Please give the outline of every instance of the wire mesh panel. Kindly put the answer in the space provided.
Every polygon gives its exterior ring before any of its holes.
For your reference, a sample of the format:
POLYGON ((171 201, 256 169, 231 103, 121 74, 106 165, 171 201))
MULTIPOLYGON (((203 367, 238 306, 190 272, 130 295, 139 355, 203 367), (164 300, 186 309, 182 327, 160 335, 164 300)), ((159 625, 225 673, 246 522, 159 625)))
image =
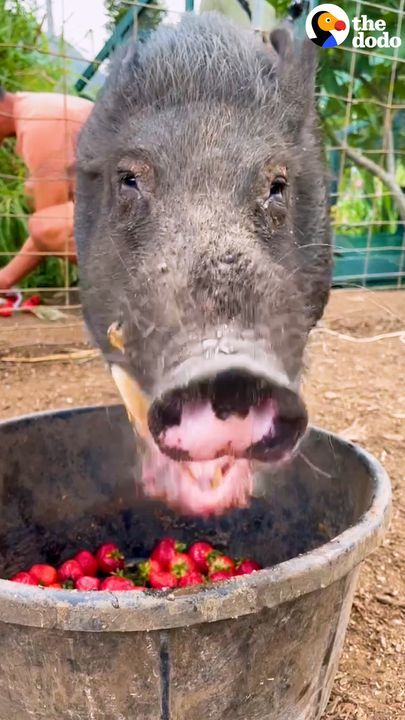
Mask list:
POLYGON ((1 104, 1 121, 10 123, 10 129, 2 127, 2 137, 9 135, 0 146, 0 266, 8 265, 6 270, 0 271, 0 291, 18 284, 24 294, 40 293, 42 301, 64 306, 78 302, 71 290, 77 283, 77 270, 74 261, 73 212, 75 147, 78 134, 92 107, 90 101, 77 97, 72 90, 80 68, 90 61, 65 39, 65 7, 63 1, 58 3, 58 10, 60 31, 54 35, 49 10, 51 3, 36 4, 19 0, 0 0, 0 83, 3 89, 3 100, 1 104))
POLYGON ((404 0, 390 0, 384 4, 362 0, 353 0, 343 5, 352 23, 352 32, 346 42, 336 48, 321 51, 319 103, 326 139, 331 176, 331 199, 335 256, 335 284, 370 284, 400 286, 404 283, 405 163, 404 128, 405 112, 405 83, 404 0), (378 31, 377 27, 387 29, 378 31))
MULTIPOLYGON (((0 0, 0 85, 18 98, 17 138, 10 137, 0 147, 0 267, 5 265, 23 249, 25 269, 18 283, 24 295, 39 294, 43 303, 63 307, 78 306, 78 275, 74 257, 73 218, 74 179, 74 148, 78 133, 105 78, 107 64, 116 47, 133 35, 142 41, 162 22, 176 22, 185 9, 192 10, 194 4, 188 0, 168 0, 164 3, 135 0, 95 0, 87 5, 61 0, 32 3, 28 0, 0 0), (103 10, 104 26, 96 32, 92 14, 103 10), (51 101, 43 93, 51 93, 59 99, 51 101)), ((335 284, 388 284, 400 287, 405 281, 405 162, 404 155, 405 81, 404 0, 390 0, 384 4, 363 0, 350 0, 342 4, 352 23, 352 32, 342 46, 320 51, 318 100, 327 147, 331 181, 331 206, 335 255, 335 284), (387 33, 365 30, 359 41, 352 42, 364 15, 371 22, 383 21, 387 33), (372 46, 368 36, 382 41, 372 46), (402 39, 401 44, 389 42, 393 37, 402 39)), ((280 17, 286 14, 290 3, 276 0, 274 6, 280 17)), ((8 288, 0 269, 0 292, 8 288)), ((305 16, 311 3, 303 3, 305 16)))

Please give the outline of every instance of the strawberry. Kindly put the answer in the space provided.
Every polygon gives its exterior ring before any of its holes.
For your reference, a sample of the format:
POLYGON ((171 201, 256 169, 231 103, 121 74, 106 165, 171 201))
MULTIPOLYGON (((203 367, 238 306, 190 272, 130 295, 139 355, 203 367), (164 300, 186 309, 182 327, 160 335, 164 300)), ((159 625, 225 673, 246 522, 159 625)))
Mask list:
POLYGON ((193 559, 188 555, 184 553, 176 552, 173 557, 169 564, 169 570, 176 578, 180 578, 196 570, 196 567, 193 559))
POLYGON ((214 548, 209 543, 201 542, 196 542, 190 547, 188 551, 188 555, 192 558, 198 570, 203 573, 207 574, 209 570, 207 560, 208 555, 214 551, 214 548))
POLYGON ((57 571, 53 566, 45 564, 35 564, 30 568, 29 573, 36 581, 38 585, 44 586, 48 586, 54 583, 58 582, 58 575, 57 571))
POLYGON ((149 579, 149 583, 153 589, 164 589, 173 588, 177 587, 178 582, 176 577, 170 572, 165 571, 161 569, 159 570, 154 569, 150 572, 149 579))
POLYGON ((83 576, 78 578, 75 584, 75 588, 80 591, 98 591, 100 588, 101 581, 97 578, 93 576, 83 576))
POLYGON ((71 559, 62 563, 62 565, 58 568, 58 572, 59 580, 63 583, 70 580, 74 581, 74 582, 84 575, 83 569, 77 561, 73 559, 71 559))
POLYGON ((209 580, 212 582, 217 582, 227 580, 233 577, 234 573, 230 571, 222 570, 214 572, 213 573, 209 575, 209 580))
POLYGON ((55 582, 57 583, 53 583, 47 587, 50 589, 62 589, 62 587, 61 583, 55 582))
POLYGON ((209 568, 209 577, 214 573, 221 571, 228 571, 234 574, 235 570, 235 563, 230 557, 214 551, 208 555, 207 561, 209 568))
POLYGON ((204 583, 204 578, 202 574, 197 571, 193 571, 181 577, 178 582, 178 587, 186 587, 191 586, 200 585, 204 583))
POLYGON ((37 586, 39 584, 38 583, 35 579, 30 573, 26 572, 19 572, 9 579, 11 580, 11 581, 24 584, 37 586))
POLYGON ((86 550, 81 550, 74 556, 74 560, 78 562, 85 576, 89 576, 96 577, 98 570, 98 563, 96 557, 90 552, 86 550))
POLYGON ((136 587, 132 581, 126 578, 115 576, 110 577, 106 578, 101 582, 100 589, 102 591, 106 590, 111 591, 127 591, 134 590, 136 587))
POLYGON ((254 561, 249 559, 245 559, 238 563, 236 567, 236 575, 250 574, 254 572, 262 569, 261 565, 254 561))
POLYGON ((160 573, 163 569, 160 564, 155 560, 151 559, 143 562, 139 563, 138 568, 138 575, 140 579, 144 582, 149 582, 151 573, 160 573))
POLYGON ((186 545, 175 540, 174 538, 166 537, 159 541, 150 556, 151 559, 158 562, 163 569, 168 570, 170 563, 173 559, 176 552, 182 552, 186 549, 186 545))
POLYGON ((97 550, 96 557, 98 562, 99 570, 106 574, 114 572, 124 567, 124 556, 116 544, 108 543, 103 545, 97 550))

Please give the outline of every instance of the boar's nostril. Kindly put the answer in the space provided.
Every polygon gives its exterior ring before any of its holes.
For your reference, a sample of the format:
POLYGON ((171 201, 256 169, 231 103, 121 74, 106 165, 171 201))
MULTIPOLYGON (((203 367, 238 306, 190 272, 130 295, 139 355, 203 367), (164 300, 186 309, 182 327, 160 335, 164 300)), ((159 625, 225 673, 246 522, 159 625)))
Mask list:
POLYGON ((166 428, 176 425, 180 425, 182 413, 182 402, 180 397, 173 394, 166 398, 165 398, 154 407, 153 415, 149 414, 149 424, 153 435, 157 436, 166 428))
POLYGON ((258 404, 260 397, 259 381, 248 374, 236 369, 218 373, 210 385, 208 392, 214 412, 218 419, 224 420, 232 414, 245 418, 248 414, 251 406, 258 404))

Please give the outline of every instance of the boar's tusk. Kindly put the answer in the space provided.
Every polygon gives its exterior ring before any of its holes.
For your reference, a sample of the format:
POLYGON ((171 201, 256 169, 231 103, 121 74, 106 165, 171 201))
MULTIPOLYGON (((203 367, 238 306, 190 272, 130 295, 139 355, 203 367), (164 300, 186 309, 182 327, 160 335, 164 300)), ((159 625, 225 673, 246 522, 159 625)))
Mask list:
MULTIPOLYGON (((111 371, 112 375, 125 406, 131 423, 141 437, 146 438, 149 436, 149 432, 147 419, 149 404, 137 382, 131 377, 127 371, 117 364, 111 364, 111 371)), ((107 333, 110 344, 124 354, 124 342, 122 328, 119 322, 114 322, 109 328, 107 333)))
POLYGON ((119 322, 112 323, 107 332, 108 339, 111 345, 115 348, 119 350, 124 354, 124 342, 122 330, 122 327, 119 322))
POLYGON ((114 364, 110 367, 112 375, 126 408, 130 422, 134 425, 136 430, 141 437, 145 439, 149 436, 148 422, 147 419, 149 404, 142 392, 137 382, 119 365, 114 364))
POLYGON ((212 489, 216 489, 221 483, 222 479, 222 470, 221 466, 217 466, 215 470, 214 475, 212 479, 210 484, 212 489))

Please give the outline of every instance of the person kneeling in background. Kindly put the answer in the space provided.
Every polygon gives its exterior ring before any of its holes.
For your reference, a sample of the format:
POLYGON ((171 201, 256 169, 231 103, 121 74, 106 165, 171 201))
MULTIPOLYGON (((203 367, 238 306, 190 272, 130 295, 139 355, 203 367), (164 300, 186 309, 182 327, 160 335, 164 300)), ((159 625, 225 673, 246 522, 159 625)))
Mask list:
POLYGON ((28 92, 9 93, 0 87, 0 144, 7 137, 16 137, 16 152, 24 161, 29 174, 25 187, 33 206, 33 211, 28 220, 29 236, 16 256, 4 267, 0 269, 0 292, 11 289, 39 265, 44 256, 37 254, 46 252, 57 257, 66 257, 73 262, 77 261, 73 229, 73 214, 74 175, 72 171, 78 134, 93 108, 93 102, 82 98, 60 94, 28 92))

